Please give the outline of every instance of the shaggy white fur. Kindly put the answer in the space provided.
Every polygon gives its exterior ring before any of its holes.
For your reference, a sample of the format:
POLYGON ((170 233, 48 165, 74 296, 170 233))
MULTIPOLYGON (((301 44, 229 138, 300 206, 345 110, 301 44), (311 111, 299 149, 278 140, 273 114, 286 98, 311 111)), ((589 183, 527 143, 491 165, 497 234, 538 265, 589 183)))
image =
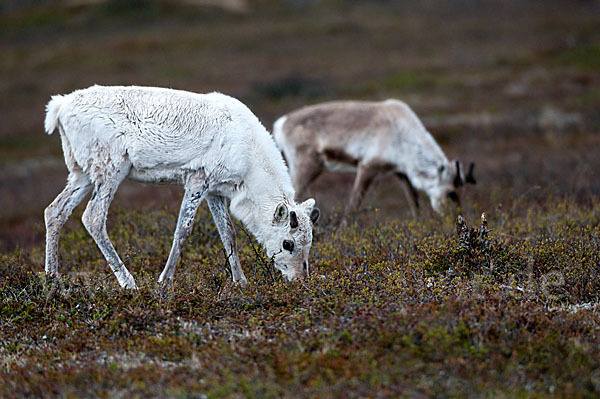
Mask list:
POLYGON ((289 280, 304 275, 308 272, 308 256, 312 241, 312 226, 319 214, 312 199, 299 204, 294 201, 294 190, 285 164, 270 135, 252 112, 238 100, 220 93, 199 94, 171 89, 133 86, 115 87, 92 86, 69 94, 53 96, 46 109, 45 129, 49 135, 57 128, 60 134, 66 163, 70 173, 66 187, 45 211, 47 233, 46 254, 46 273, 58 274, 57 252, 60 229, 75 207, 93 188, 93 193, 83 216, 83 222, 109 263, 122 286, 135 289, 135 282, 116 253, 106 233, 106 218, 109 206, 120 183, 127 177, 138 181, 180 184, 186 187, 170 255, 159 281, 164 282, 172 277, 182 246, 192 229, 194 216, 201 201, 206 198, 228 254, 234 280, 245 284, 246 279, 240 266, 235 243, 235 233, 227 211, 226 198, 231 200, 230 209, 266 249, 268 256, 274 256, 276 266, 289 280), (294 243, 294 251, 283 250, 284 239, 294 243), (290 227, 290 216, 293 212, 298 226, 290 227))

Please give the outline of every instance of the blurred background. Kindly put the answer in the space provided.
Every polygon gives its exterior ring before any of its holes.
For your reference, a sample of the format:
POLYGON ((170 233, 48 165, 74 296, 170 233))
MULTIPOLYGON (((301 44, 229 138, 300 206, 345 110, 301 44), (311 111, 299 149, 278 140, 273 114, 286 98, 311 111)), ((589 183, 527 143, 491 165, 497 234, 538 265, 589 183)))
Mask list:
MULTIPOLYGON (((0 252, 44 244, 43 210, 64 187, 66 175, 58 134, 47 136, 43 130, 44 107, 50 96, 97 84, 162 86, 200 92, 219 91, 236 97, 248 105, 270 131, 275 118, 303 105, 336 99, 402 99, 413 108, 450 158, 476 162, 477 186, 465 189, 465 212, 474 214, 508 208, 523 213, 535 206, 547 206, 549 199, 566 198, 583 205, 598 199, 600 160, 600 1, 587 0, 426 0, 422 1, 298 0, 64 0, 1 0, 0 11, 0 252)), ((162 207, 177 211, 182 193, 181 188, 125 182, 112 206, 144 209, 162 207)), ((377 218, 411 218, 400 185, 392 178, 380 177, 363 202, 364 213, 373 211, 377 218)), ((345 204, 354 176, 324 175, 311 188, 314 195, 328 223, 345 204)), ((428 217, 431 212, 426 201, 421 217, 428 217)), ((80 223, 81 206, 70 223, 80 223)))

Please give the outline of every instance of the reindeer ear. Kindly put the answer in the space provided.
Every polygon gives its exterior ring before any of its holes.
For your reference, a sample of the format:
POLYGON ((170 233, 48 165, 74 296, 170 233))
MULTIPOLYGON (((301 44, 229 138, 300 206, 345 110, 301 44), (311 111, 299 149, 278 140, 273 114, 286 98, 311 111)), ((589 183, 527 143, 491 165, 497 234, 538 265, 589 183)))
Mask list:
POLYGON ((310 214, 310 218, 314 226, 316 224, 319 219, 320 215, 320 211, 319 208, 313 208, 313 209, 310 214))
POLYGON ((474 177, 473 172, 474 166, 474 162, 471 162, 469 166, 468 172, 465 179, 466 183, 475 184, 476 184, 476 180, 474 177))
POLYGON ((315 205, 315 201, 312 197, 301 204, 301 205, 305 210, 306 213, 310 218, 313 224, 314 225, 318 220, 320 216, 320 211, 319 209, 314 207, 315 205))
POLYGON ((315 205, 315 200, 312 198, 310 198, 300 204, 301 207, 304 208, 307 214, 310 214, 315 205))
POLYGON ((456 170, 456 174, 454 179, 453 184, 455 187, 459 187, 463 186, 464 182, 463 183, 462 175, 460 167, 460 162, 457 160, 455 160, 456 170))

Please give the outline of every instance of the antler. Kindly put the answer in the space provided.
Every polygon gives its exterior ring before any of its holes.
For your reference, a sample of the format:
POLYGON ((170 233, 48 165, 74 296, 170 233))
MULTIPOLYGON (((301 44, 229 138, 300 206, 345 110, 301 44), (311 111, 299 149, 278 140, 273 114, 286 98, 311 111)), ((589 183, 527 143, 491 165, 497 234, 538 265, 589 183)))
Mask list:
POLYGON ((465 179, 466 183, 475 184, 476 184, 476 181, 473 174, 474 164, 474 162, 471 162, 465 179))
POLYGON ((453 182, 454 187, 459 187, 463 186, 464 183, 461 175, 460 164, 461 163, 457 160, 455 161, 456 169, 456 175, 453 182))

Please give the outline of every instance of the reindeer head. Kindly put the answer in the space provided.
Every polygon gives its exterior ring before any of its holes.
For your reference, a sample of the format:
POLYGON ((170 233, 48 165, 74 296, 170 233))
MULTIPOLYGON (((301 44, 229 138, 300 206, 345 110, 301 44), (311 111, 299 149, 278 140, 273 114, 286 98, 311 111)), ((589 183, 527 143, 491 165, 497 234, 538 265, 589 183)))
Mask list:
POLYGON ((456 205, 460 206, 460 197, 458 191, 459 188, 463 187, 466 183, 475 185, 476 181, 473 175, 474 163, 471 161, 466 177, 464 174, 464 169, 458 160, 455 160, 445 165, 441 165, 438 169, 438 176, 439 182, 432 195, 430 194, 431 203, 434 210, 440 214, 444 214, 443 209, 447 199, 453 201, 456 205))
POLYGON ((313 226, 317 221, 320 215, 319 209, 314 207, 315 203, 314 199, 309 199, 299 204, 282 202, 278 204, 274 212, 272 223, 277 232, 272 240, 267 243, 266 247, 268 256, 274 256, 275 267, 280 270, 287 280, 291 280, 302 277, 307 276, 309 272, 308 256, 312 243, 312 230, 313 226))

